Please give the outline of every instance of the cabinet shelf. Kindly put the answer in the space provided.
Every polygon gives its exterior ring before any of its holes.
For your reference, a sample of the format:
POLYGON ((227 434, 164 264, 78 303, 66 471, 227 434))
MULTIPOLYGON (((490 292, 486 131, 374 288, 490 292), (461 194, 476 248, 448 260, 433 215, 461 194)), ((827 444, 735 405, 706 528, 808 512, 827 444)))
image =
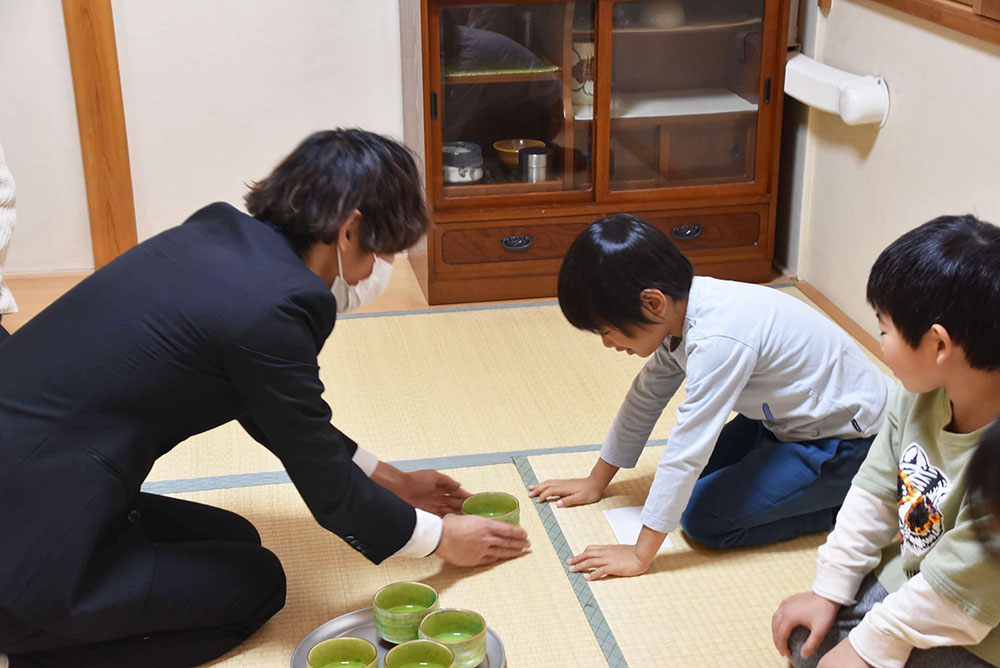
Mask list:
POLYGON ((541 192, 548 192, 562 190, 564 186, 562 179, 555 179, 538 182, 527 182, 521 181, 516 173, 498 164, 487 161, 485 165, 483 178, 478 182, 453 184, 445 183, 443 187, 443 196, 448 197, 460 197, 500 195, 512 195, 541 192))
MULTIPOLYGON (((748 28, 762 23, 760 18, 749 18, 747 19, 721 20, 702 21, 670 27, 634 26, 615 27, 612 32, 613 36, 624 35, 663 35, 693 33, 701 33, 748 28)), ((593 38, 593 28, 573 28, 574 38, 584 37, 593 38)))
POLYGON ((558 65, 551 65, 543 68, 527 69, 505 69, 468 71, 448 70, 444 72, 443 79, 445 84, 474 84, 497 83, 526 82, 556 80, 560 78, 561 70, 558 65))
MULTIPOLYGON (((624 119, 654 119, 687 116, 698 116, 733 113, 753 113, 757 111, 757 105, 726 89, 713 88, 673 92, 637 93, 621 93, 612 95, 611 110, 611 120, 624 119)), ((586 123, 593 121, 593 107, 585 106, 574 109, 574 121, 586 123)))

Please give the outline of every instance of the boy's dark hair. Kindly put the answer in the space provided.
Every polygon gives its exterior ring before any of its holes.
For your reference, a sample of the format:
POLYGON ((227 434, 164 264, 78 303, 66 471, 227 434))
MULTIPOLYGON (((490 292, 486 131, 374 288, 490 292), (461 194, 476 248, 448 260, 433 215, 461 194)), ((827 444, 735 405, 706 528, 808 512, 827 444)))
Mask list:
POLYGON ((938 217, 901 236, 884 250, 873 265, 867 284, 867 300, 876 311, 890 318, 903 340, 916 349, 926 332, 935 324, 941 324, 963 351, 972 368, 1000 371, 1000 227, 979 220, 971 215, 938 217))
POLYGON ((638 217, 628 214, 619 214, 597 220, 587 227, 572 243, 562 263, 558 279, 558 299, 563 314, 574 327, 598 333, 609 326, 629 335, 631 325, 652 322, 643 311, 640 296, 644 289, 656 289, 675 300, 686 299, 692 283, 693 269, 690 262, 664 233, 638 217))
POLYGON ((419 171, 408 149, 391 139, 359 129, 338 129, 317 132, 306 138, 267 177, 253 184, 245 199, 248 212, 254 217, 275 225, 289 238, 300 255, 317 242, 332 243, 349 214, 356 209, 362 213, 360 229, 362 249, 376 253, 395 253, 414 245, 427 230, 429 219, 423 196, 419 171))
POLYGON ((979 539, 990 551, 997 553, 1000 549, 1000 538, 997 533, 1000 526, 1000 421, 997 421, 984 433, 967 467, 968 473, 967 481, 969 498, 976 507, 979 514, 990 517, 984 521, 976 520, 975 525, 979 539))

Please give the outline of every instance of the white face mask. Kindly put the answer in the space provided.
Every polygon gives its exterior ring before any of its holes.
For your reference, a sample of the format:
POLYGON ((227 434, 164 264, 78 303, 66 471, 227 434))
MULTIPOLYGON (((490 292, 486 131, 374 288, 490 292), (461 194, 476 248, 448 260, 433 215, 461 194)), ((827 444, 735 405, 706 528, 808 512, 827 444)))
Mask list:
MULTIPOLYGON (((332 285, 331 290, 336 300, 338 313, 346 313, 357 309, 377 299, 388 285, 392 269, 392 263, 388 262, 374 254, 374 263, 370 275, 352 286, 340 275, 336 276, 332 285)), ((339 244, 337 248, 339 271, 343 272, 343 268, 339 244)))

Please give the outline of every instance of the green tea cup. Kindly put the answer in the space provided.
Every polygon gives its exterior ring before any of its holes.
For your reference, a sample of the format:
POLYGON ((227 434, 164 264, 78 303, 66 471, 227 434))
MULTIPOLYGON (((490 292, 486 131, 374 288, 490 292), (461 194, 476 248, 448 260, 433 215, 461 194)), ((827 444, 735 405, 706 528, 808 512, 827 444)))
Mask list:
POLYGON ((439 607, 438 594, 434 588, 419 582, 398 582, 384 586, 375 594, 373 607, 375 628, 379 637, 390 643, 400 643, 416 639, 418 635, 418 625, 425 615, 439 607))
POLYGON ((462 503, 462 510, 463 514, 477 515, 501 521, 514 525, 519 525, 519 505, 517 499, 512 495, 502 492, 484 492, 471 495, 462 503))
POLYGON ((385 668, 455 668, 455 657, 451 649, 440 643, 431 640, 419 639, 406 642, 393 648, 386 654, 384 662, 385 668))
POLYGON ((484 659, 486 652, 486 622, 480 614, 470 610, 450 608, 443 608, 429 614, 422 621, 419 628, 419 637, 437 641, 443 644, 452 650, 455 656, 455 668, 469 668, 479 665, 484 659))
POLYGON ((309 668, 378 668, 378 653, 373 644, 361 638, 347 637, 342 637, 320 641, 308 652, 307 661, 309 668))

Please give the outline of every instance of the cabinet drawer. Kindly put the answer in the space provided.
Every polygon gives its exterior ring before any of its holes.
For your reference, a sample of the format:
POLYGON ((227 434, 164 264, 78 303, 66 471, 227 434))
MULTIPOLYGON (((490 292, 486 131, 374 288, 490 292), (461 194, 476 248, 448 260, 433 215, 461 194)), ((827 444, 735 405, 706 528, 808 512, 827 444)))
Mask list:
POLYGON ((741 211, 730 213, 683 215, 648 215, 643 218, 666 233, 682 251, 750 247, 757 245, 760 239, 761 229, 761 215, 754 211, 741 211))
POLYGON ((456 265, 486 263, 549 260, 562 259, 573 240, 593 221, 589 220, 576 222, 550 223, 533 225, 513 224, 446 230, 441 236, 441 257, 445 265, 456 265))

